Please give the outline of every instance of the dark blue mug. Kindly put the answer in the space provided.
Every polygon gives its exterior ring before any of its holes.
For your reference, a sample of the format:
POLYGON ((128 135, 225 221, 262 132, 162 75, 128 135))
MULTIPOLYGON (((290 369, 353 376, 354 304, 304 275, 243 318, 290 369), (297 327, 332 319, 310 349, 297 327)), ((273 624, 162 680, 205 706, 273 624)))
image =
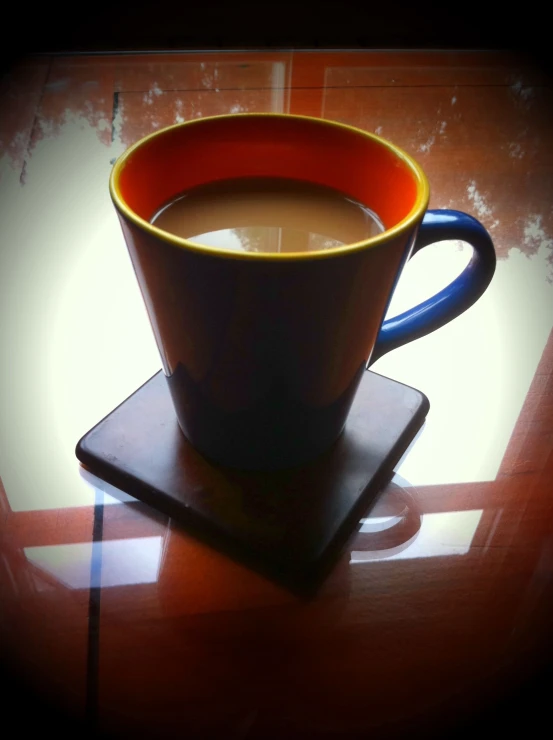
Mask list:
POLYGON ((327 120, 281 114, 237 114, 189 121, 155 132, 133 145, 115 162, 110 179, 110 190, 156 338, 180 427, 197 450, 213 462, 248 469, 273 469, 302 464, 325 452, 341 434, 365 368, 385 353, 441 327, 470 307, 484 293, 494 274, 496 257, 491 237, 477 219, 456 210, 427 210, 429 195, 427 178, 418 163, 395 145, 371 133, 327 120), (285 253, 236 252, 197 244, 155 227, 150 221, 161 205, 191 188, 227 178, 251 176, 286 177, 332 187, 368 207, 381 218, 385 231, 361 242, 316 252, 285 253), (470 243, 474 256, 461 275, 435 296, 399 316, 383 321, 404 265, 411 255, 433 242, 455 239, 470 243))

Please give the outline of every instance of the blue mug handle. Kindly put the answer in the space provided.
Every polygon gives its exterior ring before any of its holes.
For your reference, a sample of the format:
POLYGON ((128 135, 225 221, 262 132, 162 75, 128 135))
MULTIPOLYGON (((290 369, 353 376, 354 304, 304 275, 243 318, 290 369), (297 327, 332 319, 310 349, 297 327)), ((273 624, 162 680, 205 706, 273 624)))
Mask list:
POLYGON ((486 290, 494 274, 496 263, 496 253, 490 236, 482 224, 472 216, 456 210, 427 210, 421 224, 410 256, 432 243, 445 240, 461 240, 470 244, 474 250, 470 262, 461 274, 445 288, 437 294, 411 309, 399 315, 386 320, 382 324, 369 365, 388 352, 434 331, 458 316, 476 302, 486 290))

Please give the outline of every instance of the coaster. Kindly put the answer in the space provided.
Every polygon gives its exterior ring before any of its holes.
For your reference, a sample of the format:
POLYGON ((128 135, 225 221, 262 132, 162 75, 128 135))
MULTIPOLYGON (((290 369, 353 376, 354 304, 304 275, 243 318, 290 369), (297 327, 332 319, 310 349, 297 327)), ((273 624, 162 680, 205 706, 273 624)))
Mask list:
POLYGON ((315 461, 299 468, 267 473, 237 470, 212 464, 195 451, 179 428, 163 372, 159 371, 85 435, 77 444, 76 455, 83 465, 102 479, 178 521, 187 531, 216 548, 296 590, 305 592, 316 589, 334 563, 370 505, 393 474, 393 469, 422 425, 429 408, 428 398, 420 391, 370 371, 365 373, 352 407, 344 432, 329 451, 315 461))

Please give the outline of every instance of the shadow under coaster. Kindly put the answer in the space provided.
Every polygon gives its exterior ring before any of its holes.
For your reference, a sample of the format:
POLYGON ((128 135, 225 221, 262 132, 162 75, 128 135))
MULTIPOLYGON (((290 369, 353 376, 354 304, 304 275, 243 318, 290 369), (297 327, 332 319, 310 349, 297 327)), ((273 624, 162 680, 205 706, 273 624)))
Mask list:
POLYGON ((335 562, 370 505, 393 474, 393 469, 422 425, 429 408, 429 401, 420 391, 370 371, 365 372, 343 433, 330 450, 315 461, 299 468, 267 473, 237 470, 210 463, 195 450, 180 431, 163 371, 159 372, 149 380, 87 433, 77 444, 76 455, 83 465, 102 479, 174 519, 190 533, 234 558, 302 593, 315 590, 335 562))

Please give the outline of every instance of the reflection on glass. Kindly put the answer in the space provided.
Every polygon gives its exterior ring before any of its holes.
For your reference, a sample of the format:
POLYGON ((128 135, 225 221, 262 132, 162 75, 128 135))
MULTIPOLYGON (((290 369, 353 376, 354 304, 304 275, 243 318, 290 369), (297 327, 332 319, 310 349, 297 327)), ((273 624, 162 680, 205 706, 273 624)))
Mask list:
MULTIPOLYGON (((392 560, 463 555, 469 552, 471 544, 483 513, 483 509, 434 513, 421 515, 421 528, 411 544, 401 551, 388 555, 383 551, 374 552, 370 551, 352 551, 350 560, 351 564, 355 564, 377 560, 392 560)), ((364 533, 379 531, 391 526, 397 517, 368 517, 363 522, 360 532, 364 533)))
POLYGON ((80 465, 79 469, 80 477, 95 491, 95 504, 108 505, 137 502, 136 498, 125 492, 108 482, 103 480, 93 473, 80 465))
POLYGON ((109 540, 99 543, 91 542, 48 546, 30 547, 24 549, 25 556, 31 563, 52 576, 69 588, 76 589, 95 587, 109 587, 136 584, 154 583, 158 581, 162 554, 162 536, 154 536, 116 540, 109 540), (91 569, 91 563, 94 549, 98 548, 101 561, 101 569, 91 569))
POLYGON ((113 491, 113 495, 112 495, 106 491, 98 491, 102 496, 101 500, 103 505, 113 505, 125 503, 135 503, 139 500, 119 489, 112 487, 113 491))
POLYGON ((366 534, 387 531, 397 524, 401 523, 403 520, 403 516, 386 516, 378 517, 368 517, 362 520, 362 523, 358 533, 366 534))

